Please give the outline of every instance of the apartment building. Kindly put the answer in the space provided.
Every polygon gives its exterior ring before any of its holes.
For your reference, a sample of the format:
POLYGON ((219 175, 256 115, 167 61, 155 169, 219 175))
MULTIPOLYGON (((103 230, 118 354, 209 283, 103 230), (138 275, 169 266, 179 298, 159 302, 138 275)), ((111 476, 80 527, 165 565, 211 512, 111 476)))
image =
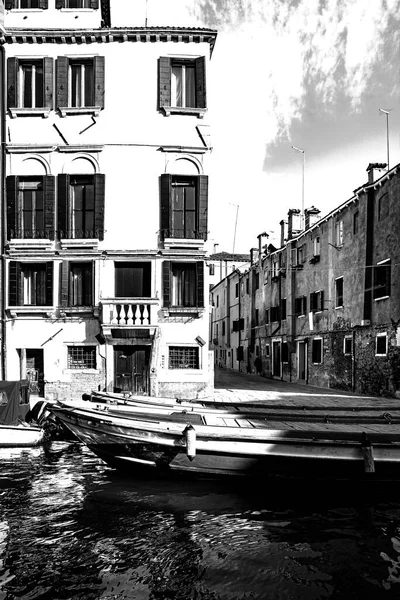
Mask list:
POLYGON ((202 128, 207 126, 207 75, 217 34, 213 29, 172 27, 112 27, 110 0, 6 0, 2 44, 2 78, 7 100, 3 110, 3 175, 5 179, 2 232, 2 312, 3 316, 1 364, 3 379, 30 378, 32 391, 42 397, 77 398, 94 388, 187 399, 211 395, 213 386, 212 357, 208 347, 209 318, 206 258, 209 150, 202 128))
MULTIPOLYGON (((219 316, 215 304, 215 297, 226 298, 223 291, 229 285, 225 279, 211 289, 214 329, 212 338, 218 356, 221 349, 236 357, 232 366, 225 362, 224 366, 283 380, 386 396, 400 396, 400 246, 398 239, 400 220, 400 164, 388 171, 385 164, 372 163, 367 167, 368 181, 353 192, 353 196, 322 219, 316 206, 305 211, 305 224, 302 228, 299 209, 290 210, 286 220, 281 222, 281 246, 277 249, 267 245, 265 252, 254 256, 249 271, 239 275, 235 285, 239 307, 235 305, 230 324, 230 344, 220 328, 214 328, 219 316), (238 327, 241 335, 232 337, 238 327)), ((221 308, 227 322, 232 311, 221 308)))

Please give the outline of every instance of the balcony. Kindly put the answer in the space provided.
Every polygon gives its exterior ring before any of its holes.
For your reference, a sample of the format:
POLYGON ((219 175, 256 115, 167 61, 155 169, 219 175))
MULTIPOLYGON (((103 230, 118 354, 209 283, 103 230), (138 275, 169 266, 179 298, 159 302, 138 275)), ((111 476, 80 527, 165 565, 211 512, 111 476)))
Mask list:
POLYGON ((175 248, 180 247, 197 249, 204 247, 204 242, 207 238, 207 233, 203 231, 178 229, 174 228, 175 229, 164 229, 160 231, 161 239, 163 240, 165 248, 175 248))
POLYGON ((154 334, 156 322, 156 310, 160 303, 158 299, 145 298, 135 299, 124 299, 103 299, 100 303, 100 317, 104 335, 109 335, 115 338, 115 332, 130 330, 148 330, 150 334, 154 334))

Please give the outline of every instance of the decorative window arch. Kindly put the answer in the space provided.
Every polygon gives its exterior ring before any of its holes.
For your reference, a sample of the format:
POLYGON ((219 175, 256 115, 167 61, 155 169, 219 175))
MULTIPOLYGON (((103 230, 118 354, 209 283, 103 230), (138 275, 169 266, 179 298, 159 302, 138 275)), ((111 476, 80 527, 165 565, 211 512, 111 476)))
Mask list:
POLYGON ((63 167, 63 173, 74 174, 96 174, 100 172, 99 164, 97 160, 92 156, 87 154, 78 154, 65 163, 63 167))

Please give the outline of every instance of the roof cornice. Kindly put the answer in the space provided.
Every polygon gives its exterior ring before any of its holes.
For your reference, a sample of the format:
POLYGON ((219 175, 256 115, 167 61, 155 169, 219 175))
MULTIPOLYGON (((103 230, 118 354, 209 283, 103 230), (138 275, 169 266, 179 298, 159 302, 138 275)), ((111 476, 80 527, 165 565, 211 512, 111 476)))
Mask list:
POLYGON ((146 43, 163 42, 206 43, 210 44, 210 54, 213 50, 217 35, 217 30, 202 28, 176 27, 134 27, 130 28, 75 29, 61 29, 53 28, 41 29, 7 28, 6 33, 0 37, 0 43, 15 44, 30 43, 79 44, 85 43, 140 42, 146 43))

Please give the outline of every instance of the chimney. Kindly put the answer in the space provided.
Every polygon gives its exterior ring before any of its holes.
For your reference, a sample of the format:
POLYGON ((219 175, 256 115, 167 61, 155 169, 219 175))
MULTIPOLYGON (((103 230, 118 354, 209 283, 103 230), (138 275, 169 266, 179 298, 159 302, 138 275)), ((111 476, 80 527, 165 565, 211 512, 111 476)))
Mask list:
POLYGON ((280 223, 281 229, 280 246, 283 247, 285 243, 286 237, 286 228, 287 222, 283 220, 281 220, 280 223))
POLYGON ((368 184, 372 184, 373 183, 383 175, 382 171, 386 169, 387 165, 386 163, 369 163, 369 164, 366 170, 368 173, 368 184))
POLYGON ((288 212, 288 233, 287 237, 289 241, 292 238, 297 236, 301 231, 301 215, 299 209, 290 209, 288 212))
POLYGON ((321 211, 315 207, 313 205, 312 207, 305 210, 305 228, 306 230, 311 227, 314 223, 318 221, 319 217, 317 216, 319 215, 321 211))

